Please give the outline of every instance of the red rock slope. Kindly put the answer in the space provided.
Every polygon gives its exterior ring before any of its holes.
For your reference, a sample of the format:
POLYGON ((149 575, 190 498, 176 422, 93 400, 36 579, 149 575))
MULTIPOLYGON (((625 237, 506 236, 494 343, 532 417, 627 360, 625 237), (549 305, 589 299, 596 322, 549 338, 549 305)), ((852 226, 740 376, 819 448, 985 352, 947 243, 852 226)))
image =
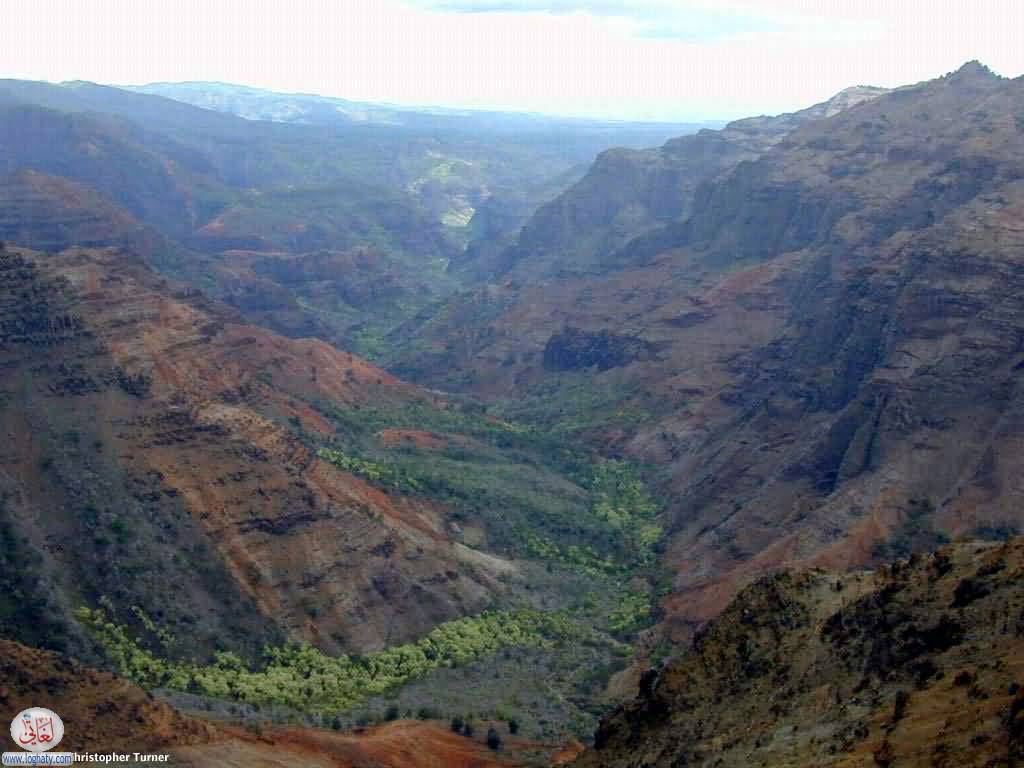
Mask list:
POLYGON ((242 645, 281 635, 312 641, 328 650, 375 648, 422 634, 439 622, 478 609, 490 598, 508 564, 446 539, 438 507, 412 498, 388 495, 316 458, 314 448, 333 428, 311 405, 321 403, 343 408, 434 400, 367 363, 318 341, 292 341, 241 323, 236 315, 196 293, 159 280, 140 260, 117 250, 71 250, 53 256, 12 249, 0 254, 0 435, 0 499, 11 534, 30 555, 35 579, 58 615, 106 597, 122 611, 136 604, 175 633, 186 649, 207 650, 227 638, 242 645))

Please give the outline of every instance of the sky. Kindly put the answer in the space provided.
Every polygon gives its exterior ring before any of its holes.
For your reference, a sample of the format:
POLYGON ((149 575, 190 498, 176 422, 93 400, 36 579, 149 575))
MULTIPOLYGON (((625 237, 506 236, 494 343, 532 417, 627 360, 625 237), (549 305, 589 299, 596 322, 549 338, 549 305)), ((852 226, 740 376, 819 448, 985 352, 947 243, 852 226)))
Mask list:
POLYGON ((620 119, 711 120, 798 110, 856 84, 894 86, 934 78, 976 58, 1006 77, 1024 75, 1024 0, 168 0, 0 0, 0 76, 55 81, 79 79, 111 84, 140 84, 157 81, 216 80, 290 92, 316 93, 364 101, 516 110, 620 119))

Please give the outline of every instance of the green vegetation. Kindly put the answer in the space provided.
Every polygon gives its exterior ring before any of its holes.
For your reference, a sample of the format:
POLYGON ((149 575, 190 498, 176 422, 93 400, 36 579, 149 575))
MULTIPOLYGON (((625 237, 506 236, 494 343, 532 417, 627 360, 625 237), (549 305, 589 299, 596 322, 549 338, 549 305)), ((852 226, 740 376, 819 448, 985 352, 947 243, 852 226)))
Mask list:
POLYGON ((504 404, 502 410, 507 418, 525 421, 550 434, 560 436, 564 440, 575 439, 586 434, 617 427, 621 428, 634 427, 650 419, 652 415, 639 399, 640 395, 637 385, 625 379, 621 368, 598 373, 588 370, 553 373, 518 400, 504 404))
POLYGON ((591 546, 574 544, 561 546, 524 528, 519 531, 527 552, 531 557, 552 562, 556 562, 580 574, 594 578, 604 575, 613 575, 622 573, 622 566, 610 557, 601 557, 591 546))
POLYGON ((392 464, 384 464, 357 457, 349 456, 337 450, 326 448, 320 448, 317 453, 318 457, 330 463, 339 469, 358 475, 379 486, 408 493, 417 493, 422 492, 422 487, 415 477, 411 476, 400 467, 392 464))
POLYGON ((609 628, 616 633, 629 634, 647 625, 651 617, 651 602, 650 595, 646 593, 627 591, 620 596, 618 606, 611 613, 609 617, 609 628))
POLYGON ((595 464, 589 484, 594 499, 591 509, 592 514, 604 523, 621 538, 621 545, 626 554, 638 565, 648 565, 653 562, 654 556, 653 548, 661 538, 662 528, 654 522, 661 510, 632 465, 622 461, 609 460, 595 464))
POLYGON ((440 667, 387 694, 371 695, 365 704, 382 713, 396 702, 413 713, 429 702, 461 733, 474 715, 490 721, 506 721, 528 711, 530 737, 554 737, 563 727, 580 736, 591 733, 599 713, 588 705, 632 654, 630 639, 654 621, 659 579, 656 554, 662 535, 661 514, 665 504, 652 493, 641 477, 640 468, 628 461, 603 459, 577 447, 547 425, 522 423, 495 416, 471 401, 447 397, 445 402, 389 403, 385 398, 370 407, 338 408, 321 404, 320 409, 337 427, 335 439, 315 446, 319 458, 390 493, 436 501, 465 534, 465 543, 522 560, 523 578, 508 581, 510 600, 537 607, 552 606, 591 631, 582 643, 543 650, 500 651, 455 669, 440 667), (437 437, 422 449, 413 441, 385 443, 379 434, 386 429, 424 431, 437 437), (546 673, 519 686, 516 665, 521 653, 531 653, 532 664, 541 664, 546 673), (544 704, 545 696, 557 698, 556 703, 544 704), (529 686, 543 685, 535 694, 529 686))
POLYGON ((497 540, 533 558, 557 561, 589 576, 597 573, 624 574, 631 569, 651 565, 662 529, 654 520, 661 511, 632 466, 622 461, 605 461, 592 465, 574 486, 547 475, 537 467, 529 467, 456 452, 425 454, 410 449, 394 452, 385 461, 355 456, 324 446, 317 455, 342 470, 356 474, 383 489, 425 496, 448 504, 456 519, 482 518, 496 528, 497 540))
POLYGON ((441 405, 424 401, 407 402, 393 406, 386 405, 342 408, 323 403, 319 409, 352 437, 365 437, 385 428, 411 428, 458 434, 485 440, 497 447, 510 448, 551 449, 538 430, 487 415, 482 407, 472 403, 455 400, 441 405))
POLYGON ((141 646, 122 626, 111 621, 106 610, 83 607, 76 610, 76 617, 104 648, 119 673, 147 688, 165 688, 254 704, 282 704, 305 712, 328 713, 349 709, 373 695, 384 693, 437 668, 461 664, 510 646, 550 647, 559 641, 578 637, 581 631, 563 615, 525 610, 490 612, 442 624, 418 641, 363 656, 330 657, 308 644, 293 644, 265 649, 266 665, 260 670, 249 670, 239 656, 229 652, 217 652, 213 663, 205 666, 159 658, 141 646))
POLYGON ((325 407, 320 409, 338 425, 342 445, 321 446, 319 457, 386 490, 428 497, 447 505, 455 521, 476 520, 487 526, 492 546, 533 558, 558 562, 583 573, 619 574, 651 564, 662 532, 656 521, 662 505, 650 494, 634 466, 624 461, 596 460, 579 450, 568 448, 562 438, 544 430, 493 417, 478 407, 453 401, 444 407, 424 402, 406 406, 344 409, 325 407), (374 435, 385 428, 426 430, 451 438, 448 449, 440 451, 419 451, 409 446, 385 451, 374 435))
POLYGON ((565 448, 563 440, 541 429, 501 420, 456 402, 445 408, 422 404, 389 410, 386 406, 331 413, 345 435, 346 450, 324 446, 317 453, 322 459, 385 490, 430 498, 444 504, 454 522, 480 524, 486 529, 489 548, 545 563, 549 570, 568 571, 585 579, 585 586, 573 595, 572 616, 624 640, 653 621, 653 588, 637 587, 636 577, 656 583, 656 549, 664 531, 658 521, 664 505, 652 495, 633 464, 626 461, 597 459, 565 448), (450 442, 446 450, 421 451, 409 446, 385 450, 373 435, 387 427, 427 430, 441 435, 450 442))

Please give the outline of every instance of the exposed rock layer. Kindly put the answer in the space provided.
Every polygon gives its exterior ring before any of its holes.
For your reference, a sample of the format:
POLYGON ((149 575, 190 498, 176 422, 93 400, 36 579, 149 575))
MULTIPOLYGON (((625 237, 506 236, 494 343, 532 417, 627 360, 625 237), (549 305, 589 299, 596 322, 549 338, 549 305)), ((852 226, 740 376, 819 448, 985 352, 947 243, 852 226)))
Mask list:
POLYGON ((311 446, 334 430, 311 404, 339 406, 436 401, 359 359, 316 341, 292 341, 242 323, 237 316, 193 291, 158 280, 138 259, 115 250, 71 250, 55 256, 11 249, 0 254, 0 431, 9 438, 0 455, 3 515, 24 561, 33 564, 37 588, 58 616, 107 596, 122 612, 136 604, 180 638, 185 650, 208 650, 227 639, 256 651, 265 639, 284 636, 312 641, 327 649, 369 649, 419 636, 440 622, 480 608, 498 587, 497 577, 511 566, 448 540, 439 507, 408 496, 388 495, 318 459, 311 446))

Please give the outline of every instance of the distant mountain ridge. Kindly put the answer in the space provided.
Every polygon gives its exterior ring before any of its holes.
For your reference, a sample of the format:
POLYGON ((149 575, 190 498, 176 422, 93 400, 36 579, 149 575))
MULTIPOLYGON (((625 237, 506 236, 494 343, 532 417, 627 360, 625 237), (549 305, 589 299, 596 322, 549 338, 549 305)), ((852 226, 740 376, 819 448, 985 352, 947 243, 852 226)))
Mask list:
POLYGON ((314 124, 367 123, 421 129, 457 129, 467 132, 532 133, 573 126, 611 132, 628 124, 660 134, 665 129, 681 132, 716 124, 715 121, 691 122, 646 122, 642 120, 621 120, 567 117, 537 113, 423 105, 419 106, 357 101, 306 93, 284 93, 248 86, 206 81, 163 82, 121 87, 126 90, 166 97, 211 110, 233 114, 251 120, 314 124))

